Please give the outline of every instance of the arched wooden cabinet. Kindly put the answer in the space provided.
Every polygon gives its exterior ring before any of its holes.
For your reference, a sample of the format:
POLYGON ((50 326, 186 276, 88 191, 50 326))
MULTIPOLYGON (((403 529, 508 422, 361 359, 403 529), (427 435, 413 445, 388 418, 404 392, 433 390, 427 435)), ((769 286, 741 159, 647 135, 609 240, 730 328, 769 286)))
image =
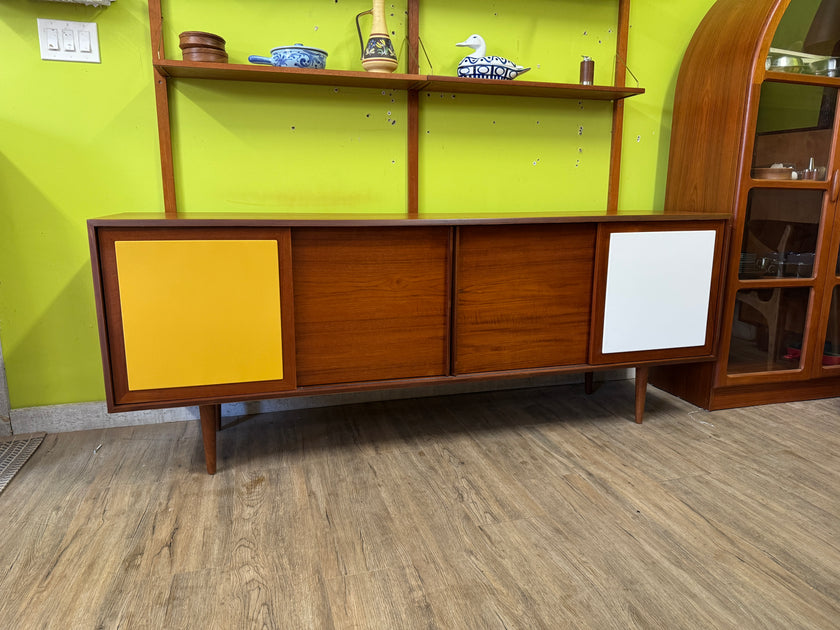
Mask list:
POLYGON ((840 0, 717 0, 698 28, 684 57, 677 82, 665 212, 731 212, 733 219, 718 359, 710 363, 655 369, 651 382, 698 405, 712 409, 840 395, 840 240, 837 96, 840 80, 834 68, 840 54, 840 0))

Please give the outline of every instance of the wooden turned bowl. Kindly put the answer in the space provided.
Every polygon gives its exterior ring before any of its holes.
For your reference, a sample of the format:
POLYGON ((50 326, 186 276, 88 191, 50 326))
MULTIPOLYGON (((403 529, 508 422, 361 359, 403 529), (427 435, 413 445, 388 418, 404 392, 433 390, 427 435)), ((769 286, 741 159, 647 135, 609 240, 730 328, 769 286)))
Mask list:
POLYGON ((179 47, 183 50, 194 48, 208 48, 223 51, 225 50, 225 40, 219 36, 211 33, 196 31, 186 31, 179 34, 179 47))
POLYGON ((182 57, 184 61, 205 62, 228 63, 228 58, 227 53, 214 48, 198 47, 193 47, 182 50, 182 57))

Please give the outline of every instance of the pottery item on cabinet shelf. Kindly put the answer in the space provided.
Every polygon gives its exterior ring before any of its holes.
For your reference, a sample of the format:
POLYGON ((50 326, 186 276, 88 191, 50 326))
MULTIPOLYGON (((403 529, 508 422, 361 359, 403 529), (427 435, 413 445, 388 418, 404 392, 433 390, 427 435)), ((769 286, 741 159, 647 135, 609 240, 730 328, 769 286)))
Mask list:
POLYGON ((457 72, 457 77, 488 79, 511 80, 530 70, 503 57, 495 56, 487 56, 486 51, 486 44, 483 38, 477 34, 473 34, 466 41, 455 44, 456 46, 473 48, 475 52, 463 58, 458 65, 457 72))
POLYGON ((182 58, 186 61, 227 63, 228 56, 225 50, 225 40, 216 34, 199 31, 184 31, 179 36, 179 46, 182 51, 182 58))
POLYGON ((360 42, 362 66, 368 72, 386 73, 395 71, 398 63, 395 51, 391 40, 389 36, 384 11, 384 0, 374 0, 372 9, 359 13, 356 17, 356 24, 360 42), (371 31, 366 43, 363 40, 359 18, 370 13, 373 18, 371 31))
POLYGON ((798 179, 798 172, 791 166, 786 166, 779 164, 775 164, 769 167, 755 168, 751 169, 751 177, 754 179, 781 180, 785 180, 798 179))
POLYGON ((272 48, 270 57, 252 55, 248 57, 248 61, 255 64, 268 65, 279 67, 291 67, 313 69, 324 69, 328 53, 318 48, 307 47, 300 43, 289 46, 284 46, 272 48))

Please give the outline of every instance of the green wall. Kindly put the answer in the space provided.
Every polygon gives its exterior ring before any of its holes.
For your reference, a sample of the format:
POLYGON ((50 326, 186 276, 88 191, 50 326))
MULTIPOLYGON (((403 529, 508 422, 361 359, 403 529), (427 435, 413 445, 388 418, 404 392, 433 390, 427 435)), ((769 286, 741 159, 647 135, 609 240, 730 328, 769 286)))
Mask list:
MULTIPOLYGON (((0 328, 12 408, 104 399, 85 222, 86 218, 121 212, 158 212, 162 206, 147 6, 139 0, 121 0, 102 8, 23 0, 0 4, 0 173, 0 328), (97 22, 102 64, 40 61, 36 22, 37 17, 97 22)), ((177 82, 171 96, 179 205, 184 211, 403 211, 405 207, 405 95, 398 91, 187 81, 177 82)), ((605 206, 610 107, 600 103, 421 93, 421 207, 427 211, 581 211, 605 206)), ((476 31, 486 37, 489 54, 501 54, 533 68, 527 79, 576 82, 580 55, 589 54, 596 59, 596 83, 611 83, 616 7, 615 0, 422 1, 421 34, 432 65, 423 58, 420 71, 451 75, 464 50, 453 45, 476 31)), ((628 64, 647 94, 627 100, 620 205, 623 210, 662 209, 674 86, 682 52, 713 0, 685 0, 679 3, 633 0, 628 64)), ((166 0, 165 25, 168 57, 178 58, 177 32, 204 29, 226 37, 232 63, 245 63, 249 54, 266 54, 272 46, 301 42, 329 50, 328 68, 358 69, 358 40, 353 17, 371 5, 364 0, 315 0, 304 3, 253 0, 249 2, 166 0)), ((398 44, 405 36, 404 0, 388 3, 388 26, 398 44)))

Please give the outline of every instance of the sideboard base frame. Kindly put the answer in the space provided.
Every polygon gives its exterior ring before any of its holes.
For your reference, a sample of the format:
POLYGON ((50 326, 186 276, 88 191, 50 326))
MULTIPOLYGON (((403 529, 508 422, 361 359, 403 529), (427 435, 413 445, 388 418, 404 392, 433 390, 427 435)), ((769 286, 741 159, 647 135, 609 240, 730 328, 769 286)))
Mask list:
POLYGON ((656 387, 709 411, 713 411, 758 405, 784 403, 836 397, 840 387, 840 376, 787 382, 782 386, 778 383, 762 383, 721 387, 713 387, 710 383, 714 375, 715 365, 712 361, 700 364, 680 365, 678 370, 657 366, 651 369, 650 383, 656 387))

